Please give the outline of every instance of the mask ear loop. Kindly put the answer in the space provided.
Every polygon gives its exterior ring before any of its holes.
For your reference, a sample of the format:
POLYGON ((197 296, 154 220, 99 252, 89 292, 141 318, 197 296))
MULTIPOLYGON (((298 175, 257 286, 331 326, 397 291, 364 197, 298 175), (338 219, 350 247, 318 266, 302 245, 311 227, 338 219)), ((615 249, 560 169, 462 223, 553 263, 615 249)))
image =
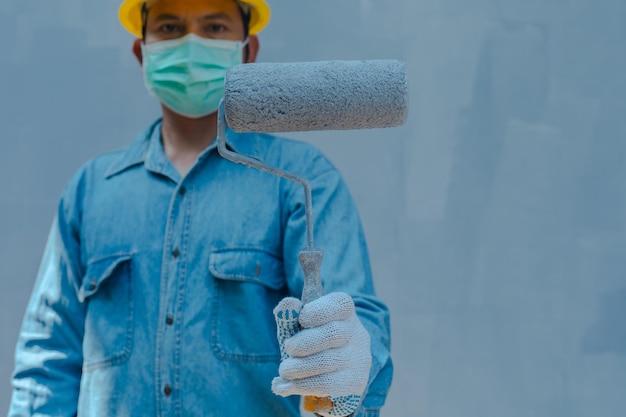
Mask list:
POLYGON ((245 55, 244 56, 244 63, 246 63, 248 62, 249 52, 248 46, 250 38, 249 37, 245 37, 247 38, 242 42, 242 44, 241 48, 245 55))

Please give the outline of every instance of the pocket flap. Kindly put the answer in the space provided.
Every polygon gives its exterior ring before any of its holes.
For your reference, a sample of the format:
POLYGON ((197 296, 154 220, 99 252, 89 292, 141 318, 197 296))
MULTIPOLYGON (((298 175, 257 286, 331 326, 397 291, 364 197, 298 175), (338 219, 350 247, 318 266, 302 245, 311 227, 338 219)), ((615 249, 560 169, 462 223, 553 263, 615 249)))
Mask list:
POLYGON ((273 289, 277 290, 283 287, 285 283, 283 265, 282 260, 262 250, 250 249, 219 249, 213 251, 210 256, 209 265, 209 270, 214 277, 225 280, 251 282, 260 284, 273 289))
POLYGON ((120 268, 129 263, 132 258, 130 254, 127 253, 123 254, 119 254, 103 257, 89 263, 86 269, 86 274, 83 279, 78 295, 79 301, 83 302, 97 292, 101 285, 120 268))

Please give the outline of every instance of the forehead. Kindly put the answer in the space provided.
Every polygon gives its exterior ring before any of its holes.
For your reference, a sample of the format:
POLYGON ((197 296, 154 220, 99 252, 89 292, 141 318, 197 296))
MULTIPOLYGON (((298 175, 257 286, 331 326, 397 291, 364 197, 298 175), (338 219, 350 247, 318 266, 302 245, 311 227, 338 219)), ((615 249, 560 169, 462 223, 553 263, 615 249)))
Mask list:
POLYGON ((150 15, 155 16, 162 14, 187 15, 206 14, 223 13, 235 16, 239 16, 239 8, 236 0, 156 0, 150 7, 150 15))

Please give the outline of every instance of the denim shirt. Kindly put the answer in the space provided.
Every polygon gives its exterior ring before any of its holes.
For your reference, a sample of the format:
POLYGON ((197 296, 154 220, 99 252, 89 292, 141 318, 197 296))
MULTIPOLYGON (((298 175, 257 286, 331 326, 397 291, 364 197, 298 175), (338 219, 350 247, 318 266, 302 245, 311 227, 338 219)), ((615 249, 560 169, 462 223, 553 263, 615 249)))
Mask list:
MULTIPOLYGON (((289 181, 222 159, 213 144, 202 153, 189 173, 182 179, 163 152, 160 120, 144 131, 129 148, 97 157, 79 170, 63 193, 17 344, 12 400, 8 416, 285 416, 299 416, 299 397, 280 398, 271 392, 271 379, 278 375, 280 356, 272 308, 285 296, 300 297, 304 278, 296 255, 305 245, 305 218, 302 187, 289 181)), ((322 273, 325 292, 344 291, 354 298, 359 317, 371 335, 373 361, 368 390, 358 416, 376 416, 386 397, 392 375, 388 310, 374 293, 366 246, 357 212, 340 174, 320 152, 310 145, 262 134, 238 134, 228 130, 227 143, 232 149, 308 178, 312 182, 316 245, 325 251, 322 273)))

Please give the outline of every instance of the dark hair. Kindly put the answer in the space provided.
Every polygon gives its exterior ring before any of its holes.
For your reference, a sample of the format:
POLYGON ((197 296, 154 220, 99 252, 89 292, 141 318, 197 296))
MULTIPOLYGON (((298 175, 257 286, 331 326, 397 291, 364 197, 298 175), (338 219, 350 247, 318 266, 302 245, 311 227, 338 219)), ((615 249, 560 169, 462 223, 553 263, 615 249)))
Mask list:
MULTIPOLYGON (((249 34, 249 29, 251 14, 248 8, 241 4, 240 0, 237 0, 238 8, 243 22, 244 30, 244 39, 248 38, 249 34)), ((147 25, 148 9, 147 4, 145 1, 142 5, 141 15, 142 13, 142 39, 145 40, 147 25)))
POLYGON ((242 5, 240 1, 237 1, 238 5, 238 7, 243 22, 244 28, 244 39, 248 38, 249 34, 249 29, 251 17, 251 14, 249 9, 242 5))
POLYGON ((146 2, 145 1, 142 5, 141 13, 142 17, 142 39, 145 43, 145 41, 147 26, 148 7, 146 2))

